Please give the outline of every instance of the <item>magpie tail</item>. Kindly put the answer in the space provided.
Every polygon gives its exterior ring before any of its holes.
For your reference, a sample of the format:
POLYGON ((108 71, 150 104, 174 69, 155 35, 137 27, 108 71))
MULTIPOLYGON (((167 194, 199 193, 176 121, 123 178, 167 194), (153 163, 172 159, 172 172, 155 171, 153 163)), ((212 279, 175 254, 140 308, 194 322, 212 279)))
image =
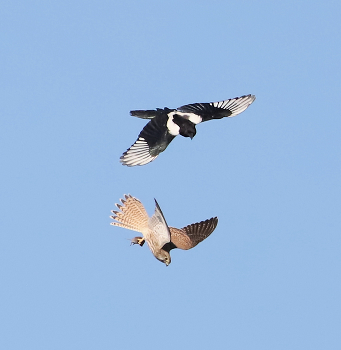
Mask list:
POLYGON ((156 117, 157 115, 157 111, 155 110, 132 110, 134 111, 130 111, 131 116, 134 116, 143 119, 152 119, 156 117))

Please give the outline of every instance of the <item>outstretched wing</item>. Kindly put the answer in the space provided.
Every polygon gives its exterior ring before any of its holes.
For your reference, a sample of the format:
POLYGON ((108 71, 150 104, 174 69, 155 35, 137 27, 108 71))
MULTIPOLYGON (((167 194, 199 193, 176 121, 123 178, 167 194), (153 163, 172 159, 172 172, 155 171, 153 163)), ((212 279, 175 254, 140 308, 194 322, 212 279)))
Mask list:
POLYGON ((219 218, 215 217, 210 219, 193 224, 187 226, 181 229, 173 228, 174 227, 169 227, 171 235, 171 242, 168 246, 164 247, 165 250, 169 249, 170 250, 176 248, 187 250, 192 248, 205 239, 214 231, 218 223, 218 219, 219 218))
POLYGON ((149 220, 149 228, 152 235, 148 241, 148 244, 152 244, 157 249, 161 249, 164 245, 170 241, 170 231, 160 207, 155 198, 155 202, 156 206, 155 211, 153 215, 149 220))
POLYGON ((239 114, 247 109, 249 105, 253 103, 256 97, 250 94, 218 102, 206 103, 197 103, 185 105, 176 109, 179 111, 185 113, 193 113, 200 116, 202 118, 202 122, 207 121, 213 119, 220 119, 224 117, 232 117, 239 114))
POLYGON ((154 160, 160 153, 164 151, 175 136, 171 135, 168 130, 167 125, 168 118, 167 114, 163 114, 156 117, 154 117, 148 122, 139 135, 136 141, 120 158, 121 164, 129 166, 144 165, 154 160))

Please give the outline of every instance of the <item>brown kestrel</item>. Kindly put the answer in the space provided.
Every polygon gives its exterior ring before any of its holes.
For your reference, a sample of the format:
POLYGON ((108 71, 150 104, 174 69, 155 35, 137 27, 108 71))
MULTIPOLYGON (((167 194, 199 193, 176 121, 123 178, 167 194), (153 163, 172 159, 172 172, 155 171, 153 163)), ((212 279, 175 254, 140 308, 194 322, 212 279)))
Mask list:
POLYGON ((115 204, 120 211, 112 211, 113 215, 109 217, 117 221, 110 224, 142 233, 143 237, 134 237, 131 241, 132 244, 139 244, 141 247, 146 241, 150 249, 156 258, 168 266, 171 263, 170 250, 177 248, 187 250, 194 247, 210 235, 216 227, 219 219, 216 217, 186 226, 181 229, 169 227, 156 200, 155 201, 156 207, 153 216, 149 217, 142 203, 137 199, 129 195, 125 195, 125 199, 121 199, 122 204, 115 204))

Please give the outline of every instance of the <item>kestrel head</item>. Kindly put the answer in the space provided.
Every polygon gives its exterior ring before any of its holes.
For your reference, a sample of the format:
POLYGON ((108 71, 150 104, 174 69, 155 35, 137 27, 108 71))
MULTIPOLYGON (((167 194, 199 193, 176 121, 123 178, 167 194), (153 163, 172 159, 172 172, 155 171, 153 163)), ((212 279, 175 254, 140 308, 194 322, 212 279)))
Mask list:
POLYGON ((160 261, 166 264, 167 267, 171 262, 171 258, 169 252, 166 251, 162 249, 157 253, 154 253, 155 257, 160 261))

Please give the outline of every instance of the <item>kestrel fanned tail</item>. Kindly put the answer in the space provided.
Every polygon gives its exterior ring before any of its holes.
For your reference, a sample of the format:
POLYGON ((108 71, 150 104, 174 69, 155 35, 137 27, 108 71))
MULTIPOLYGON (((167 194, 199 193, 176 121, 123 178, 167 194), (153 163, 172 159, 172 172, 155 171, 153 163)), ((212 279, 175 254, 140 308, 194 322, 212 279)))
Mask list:
POLYGON ((139 232, 144 233, 148 230, 148 222, 149 218, 147 213, 143 205, 139 200, 134 197, 130 195, 125 195, 125 199, 121 199, 122 204, 116 204, 117 208, 121 211, 116 211, 112 210, 113 215, 109 217, 119 222, 112 222, 111 225, 121 227, 135 231, 139 232))

